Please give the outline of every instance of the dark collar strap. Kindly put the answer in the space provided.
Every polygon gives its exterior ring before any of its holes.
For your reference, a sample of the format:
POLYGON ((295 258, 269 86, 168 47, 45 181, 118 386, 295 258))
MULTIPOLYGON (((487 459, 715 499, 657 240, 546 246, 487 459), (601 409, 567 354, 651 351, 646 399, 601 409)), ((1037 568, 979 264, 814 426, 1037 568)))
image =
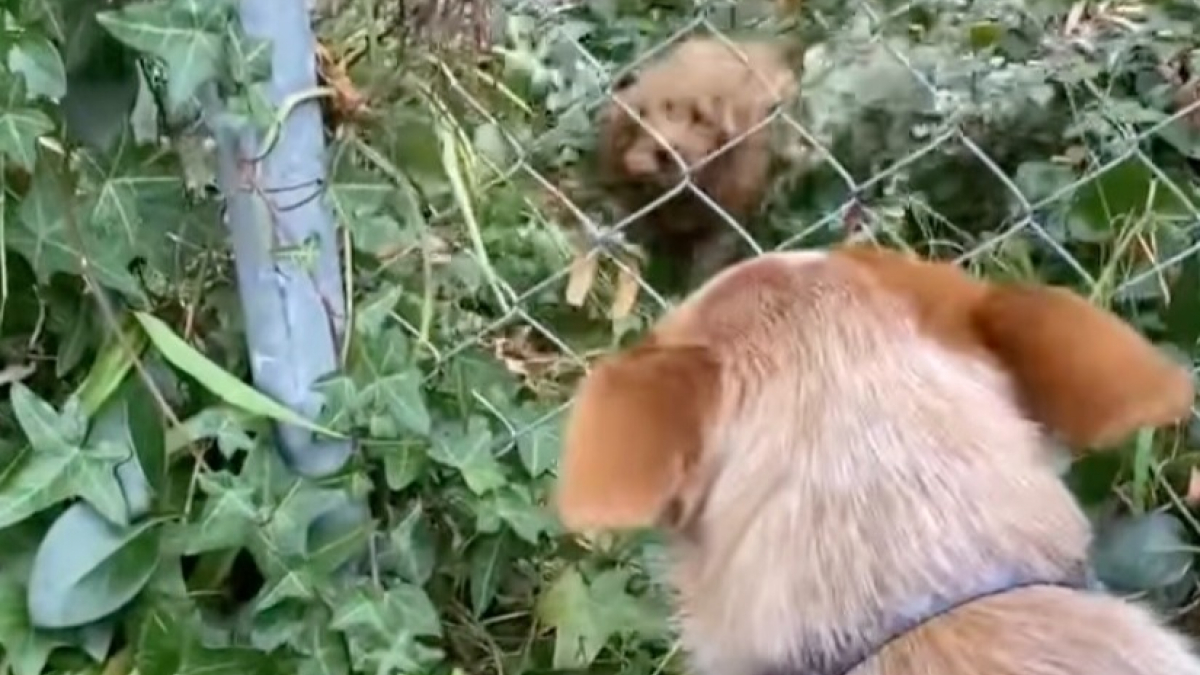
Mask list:
POLYGON ((1024 588, 1041 586, 1085 590, 1099 587, 1088 565, 1082 564, 1056 579, 1006 576, 995 583, 982 585, 973 592, 952 598, 934 597, 927 605, 929 610, 911 614, 898 614, 890 618, 886 623, 880 639, 852 647, 839 654, 816 652, 807 653, 795 662, 765 669, 758 675, 847 675, 865 661, 886 648, 890 643, 930 621, 976 601, 1024 588))

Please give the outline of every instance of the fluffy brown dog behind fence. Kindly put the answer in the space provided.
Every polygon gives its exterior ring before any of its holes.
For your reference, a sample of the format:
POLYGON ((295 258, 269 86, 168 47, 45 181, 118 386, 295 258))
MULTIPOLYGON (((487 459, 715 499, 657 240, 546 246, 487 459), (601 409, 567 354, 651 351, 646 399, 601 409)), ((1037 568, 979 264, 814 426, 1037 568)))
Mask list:
POLYGON ((1148 609, 1093 589, 1086 583, 1090 524, 1051 466, 1050 437, 1079 449, 1113 445, 1140 427, 1165 425, 1187 417, 1194 395, 1191 377, 1119 319, 1063 289, 1033 285, 992 285, 947 264, 921 261, 883 249, 848 247, 826 252, 773 253, 736 265, 716 276, 663 319, 644 342, 599 364, 583 383, 566 432, 558 505, 563 522, 572 530, 661 526, 671 535, 682 635, 699 675, 1197 675, 1200 665, 1180 637, 1161 625, 1148 609))
MULTIPOLYGON (((686 168, 696 167, 691 176, 694 184, 743 228, 762 201, 769 184, 773 154, 770 129, 764 123, 775 109, 796 94, 795 76, 787 62, 787 52, 780 45, 766 42, 744 42, 731 45, 716 38, 696 37, 686 40, 614 92, 614 98, 600 114, 599 157, 605 183, 630 215, 681 184, 686 178, 676 154, 686 168)), ((687 188, 645 215, 630 228, 631 239, 645 243, 652 256, 668 256, 686 264, 691 288, 737 256, 739 235, 715 207, 687 188)))

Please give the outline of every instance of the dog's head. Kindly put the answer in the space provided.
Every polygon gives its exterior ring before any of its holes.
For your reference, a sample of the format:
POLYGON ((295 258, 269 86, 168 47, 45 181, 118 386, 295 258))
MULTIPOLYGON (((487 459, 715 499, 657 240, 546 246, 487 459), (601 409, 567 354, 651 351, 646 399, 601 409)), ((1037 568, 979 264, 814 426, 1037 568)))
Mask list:
MULTIPOLYGON (((1174 423, 1189 414, 1194 395, 1191 377, 1125 323, 1065 289, 1033 285, 994 285, 974 278, 948 264, 923 261, 880 248, 848 247, 826 252, 772 253, 723 271, 664 318, 641 344, 600 362, 582 384, 566 430, 557 504, 564 524, 575 530, 677 524, 701 504, 714 475, 743 460, 730 450, 755 433, 780 435, 788 453, 805 453, 803 426, 840 424, 834 417, 849 416, 834 436, 879 431, 849 411, 806 405, 819 399, 864 402, 880 422, 936 426, 950 419, 968 437, 989 436, 994 430, 1033 423, 1075 449, 1118 443, 1137 429, 1174 423)), ((985 437, 972 444, 988 452, 1007 452, 1002 439, 985 437)))
POLYGON ((601 156, 609 172, 624 179, 660 189, 675 187, 683 175, 681 168, 693 168, 732 142, 740 141, 766 119, 773 108, 795 93, 795 76, 786 64, 784 51, 774 44, 751 42, 734 47, 710 38, 691 38, 643 72, 617 88, 613 95, 621 102, 611 101, 601 116, 601 156))

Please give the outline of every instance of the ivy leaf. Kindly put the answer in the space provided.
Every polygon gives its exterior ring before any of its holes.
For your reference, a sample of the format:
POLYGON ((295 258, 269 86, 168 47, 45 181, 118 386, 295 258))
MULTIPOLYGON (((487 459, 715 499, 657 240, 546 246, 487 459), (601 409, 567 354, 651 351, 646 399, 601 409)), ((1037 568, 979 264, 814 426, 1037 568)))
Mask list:
POLYGON ((435 437, 429 453, 432 460, 457 469, 470 489, 477 495, 504 485, 506 480, 503 470, 492 450, 493 436, 486 419, 474 415, 469 418, 465 430, 456 427, 451 431, 443 431, 435 437))
POLYGON ((661 616, 645 601, 630 594, 627 589, 630 572, 624 569, 612 569, 602 572, 589 584, 575 567, 569 567, 561 574, 538 601, 537 612, 540 619, 557 630, 553 662, 554 669, 585 669, 592 663, 611 637, 619 633, 653 631, 665 617, 661 616))
POLYGON ((186 526, 183 555, 194 555, 208 551, 241 547, 246 543, 255 527, 257 510, 254 501, 256 491, 254 486, 226 471, 216 473, 202 472, 198 478, 198 485, 207 498, 201 513, 195 521, 186 526))
POLYGON ((30 444, 29 448, 12 463, 0 483, 0 528, 17 523, 46 508, 75 495, 80 482, 77 469, 83 457, 78 446, 86 423, 78 406, 78 399, 71 399, 60 414, 21 383, 12 384, 10 392, 14 413, 30 444))
POLYGON ((408 364, 408 342, 398 328, 392 328, 382 332, 379 336, 365 338, 360 360, 356 365, 356 380, 359 392, 355 404, 359 409, 368 409, 382 413, 384 418, 372 418, 372 435, 378 437, 398 437, 402 430, 424 436, 430 434, 431 420, 420 389, 421 373, 408 364))
POLYGON ((202 643, 200 637, 203 627, 195 617, 193 609, 180 603, 163 603, 152 607, 142 618, 137 636, 137 648, 133 650, 137 671, 142 675, 273 675, 277 669, 267 654, 249 648, 208 646, 202 643))
POLYGON ((79 626, 107 616, 131 600, 148 581, 159 561, 159 528, 152 522, 129 528, 120 528, 107 521, 86 503, 80 502, 66 510, 49 529, 35 557, 29 584, 29 613, 34 626, 53 628, 79 626))
POLYGON ((1184 580, 1194 564, 1192 552, 1185 540, 1185 528, 1181 521, 1169 513, 1156 511, 1147 514, 1122 518, 1098 529, 1092 552, 1096 574, 1105 585, 1120 593, 1143 593, 1163 590, 1184 580))
POLYGON ((503 572, 508 566, 512 557, 506 532, 494 535, 482 537, 473 542, 467 554, 469 565, 469 586, 472 609, 476 617, 481 617, 495 598, 503 572))
POLYGON ((0 643, 15 675, 39 675, 43 670, 52 651, 66 643, 52 633, 37 629, 31 624, 26 606, 26 590, 24 585, 12 580, 6 579, 0 583, 0 643))
POLYGON ((37 109, 29 106, 26 101, 26 88, 20 79, 14 76, 0 76, 0 153, 28 171, 33 171, 37 160, 37 143, 38 139, 54 130, 55 126, 51 119, 44 113, 37 109))
POLYGON ((361 585, 351 589, 345 597, 339 598, 330 626, 344 635, 352 657, 352 666, 356 671, 381 672, 414 672, 426 669, 441 657, 441 652, 419 642, 417 638, 431 638, 441 636, 441 623, 432 602, 420 587, 402 583, 382 591, 361 585))
POLYGON ((51 41, 44 36, 35 33, 27 32, 21 38, 8 52, 8 66, 11 71, 22 75, 28 93, 55 101, 62 99, 67 90, 67 79, 65 66, 61 56, 51 41))
POLYGON ((167 103, 173 109, 177 109, 189 100, 201 85, 217 76, 223 56, 224 44, 222 29, 229 18, 229 3, 213 0, 165 0, 157 2, 131 4, 116 10, 97 13, 97 20, 111 35, 132 48, 161 58, 167 66, 167 103))
POLYGON ((428 457, 421 447, 411 444, 404 444, 399 446, 386 448, 380 452, 383 458, 386 480, 389 488, 394 491, 401 491, 418 480, 423 474, 428 461, 428 457))
POLYGON ((142 259, 154 269, 165 274, 169 273, 179 240, 189 243, 188 231, 180 227, 162 228, 162 222, 181 222, 180 214, 188 212, 179 163, 174 155, 159 152, 153 146, 137 146, 128 132, 119 137, 117 147, 111 152, 102 154, 91 150, 80 150, 79 155, 78 188, 80 201, 81 227, 85 232, 92 263, 125 268, 135 259, 142 259))
POLYGON ((10 397, 14 413, 31 446, 36 452, 48 454, 67 454, 76 449, 83 439, 83 431, 86 427, 86 422, 83 418, 77 400, 65 406, 62 416, 48 403, 40 398, 21 382, 15 382, 10 391, 10 397))
POLYGON ((436 560, 436 552, 432 529, 426 521, 422 504, 418 501, 391 531, 388 535, 390 549, 394 556, 396 572, 407 582, 422 586, 432 577, 436 560))
MULTIPOLYGON (((110 253, 109 244, 101 238, 89 236, 90 231, 79 218, 78 238, 68 230, 68 209, 73 202, 56 167, 52 167, 47 163, 40 163, 34 172, 30 191, 21 202, 18 220, 8 239, 9 245, 26 257, 41 280, 48 282, 51 275, 60 272, 78 276, 82 260, 86 257, 90 264, 89 268, 101 284, 137 299, 145 299, 140 286, 127 267, 129 260, 121 261, 120 256, 110 253), (88 248, 86 254, 78 248, 79 241, 88 248)), ((0 144, 4 132, 0 126, 0 144)))
POLYGON ((515 439, 522 464, 530 476, 536 478, 548 472, 557 465, 562 444, 561 430, 563 417, 560 413, 548 418, 536 414, 536 409, 532 407, 523 407, 514 417, 513 422, 526 430, 515 439))
POLYGON ((527 487, 511 484, 501 487, 487 497, 486 508, 508 524, 519 537, 529 543, 535 545, 539 544, 539 537, 542 533, 554 531, 556 523, 544 509, 534 503, 527 487))

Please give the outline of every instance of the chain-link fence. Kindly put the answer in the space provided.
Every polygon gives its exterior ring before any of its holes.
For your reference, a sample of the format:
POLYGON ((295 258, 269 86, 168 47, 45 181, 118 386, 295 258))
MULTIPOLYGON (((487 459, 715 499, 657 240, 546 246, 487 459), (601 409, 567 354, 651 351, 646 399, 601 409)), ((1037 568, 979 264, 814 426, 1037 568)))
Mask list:
MULTIPOLYGON (((589 355, 528 307, 532 298, 561 292, 563 304, 607 303, 615 324, 640 312, 642 326, 689 287, 676 282, 655 283, 646 260, 625 250, 637 227, 672 228, 689 218, 726 231, 747 255, 864 237, 964 264, 980 274, 1066 284, 1121 313, 1190 360, 1195 339, 1199 210, 1195 184, 1196 103, 1187 47, 1178 44, 1174 16, 1134 4, 1082 2, 1056 13, 1001 3, 863 3, 800 15, 781 3, 738 17, 739 9, 715 8, 674 15, 661 29, 580 27, 579 7, 528 5, 507 15, 509 35, 526 48, 504 42, 509 65, 543 72, 551 101, 548 130, 518 138, 479 90, 450 75, 447 88, 494 134, 506 158, 476 199, 480 201, 514 184, 547 225, 571 233, 576 259, 523 289, 508 286, 501 273, 490 277, 504 310, 493 324, 458 344, 439 346, 442 361, 518 326, 551 351, 581 366, 589 355), (777 73, 754 72, 742 39, 772 39, 786 50, 813 35, 798 25, 816 23, 820 39, 802 45, 789 65, 799 80, 795 100, 778 99, 764 114, 728 137, 695 139, 713 119, 681 121, 673 139, 660 127, 669 116, 647 119, 647 107, 737 106, 722 96, 755 95, 750 82, 729 82, 723 62, 697 60, 666 71, 692 87, 644 91, 640 110, 624 97, 640 75, 698 36, 730 50, 764 88, 777 73), (626 117, 661 149, 636 208, 612 208, 614 183, 638 180, 571 170, 588 164, 605 109, 626 117), (764 179, 769 188, 760 208, 733 214, 702 184, 705 171, 757 135, 761 146, 785 157, 764 179), (605 37, 624 44, 598 55, 605 37), (563 146, 577 156, 561 162, 563 146)), ((664 243, 656 256, 677 261, 690 243, 683 234, 664 243)), ((448 221, 462 218, 461 202, 440 214, 448 221)))

